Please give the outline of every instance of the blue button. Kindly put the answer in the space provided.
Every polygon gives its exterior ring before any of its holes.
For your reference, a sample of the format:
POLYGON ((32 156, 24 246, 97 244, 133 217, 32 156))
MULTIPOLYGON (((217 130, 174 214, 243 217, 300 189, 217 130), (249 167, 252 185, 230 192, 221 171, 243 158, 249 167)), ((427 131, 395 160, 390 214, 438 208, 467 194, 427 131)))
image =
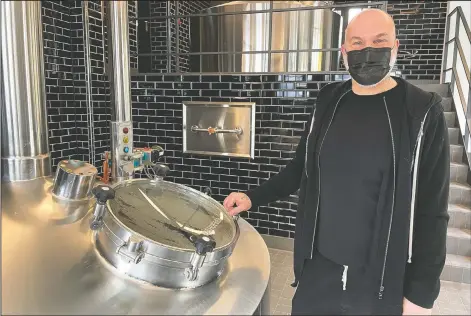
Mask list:
POLYGON ((129 152, 129 148, 128 147, 124 147, 124 152, 127 153, 129 152))

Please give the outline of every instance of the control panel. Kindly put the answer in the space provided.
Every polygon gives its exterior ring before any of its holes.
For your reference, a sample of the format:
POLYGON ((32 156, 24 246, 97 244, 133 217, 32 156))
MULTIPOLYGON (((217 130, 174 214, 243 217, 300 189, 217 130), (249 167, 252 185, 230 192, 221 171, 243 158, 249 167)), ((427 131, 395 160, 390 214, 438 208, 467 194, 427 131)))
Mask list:
POLYGON ((129 155, 133 153, 133 137, 132 122, 121 122, 123 123, 118 123, 117 130, 117 143, 118 151, 121 157, 129 155))

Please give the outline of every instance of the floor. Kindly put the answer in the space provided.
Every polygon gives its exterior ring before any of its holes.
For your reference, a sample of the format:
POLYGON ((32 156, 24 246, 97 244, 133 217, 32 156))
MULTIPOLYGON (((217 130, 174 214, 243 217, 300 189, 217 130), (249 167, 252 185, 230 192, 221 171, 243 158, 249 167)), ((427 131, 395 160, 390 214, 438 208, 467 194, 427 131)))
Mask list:
MULTIPOLYGON (((293 281, 292 262, 292 252, 272 249, 269 249, 272 264, 271 279, 270 306, 270 315, 289 315, 291 311, 291 300, 295 290, 289 285, 293 281)), ((442 286, 440 294, 437 300, 433 311, 433 315, 471 315, 471 305, 470 301, 471 293, 471 285, 442 281, 442 286)))

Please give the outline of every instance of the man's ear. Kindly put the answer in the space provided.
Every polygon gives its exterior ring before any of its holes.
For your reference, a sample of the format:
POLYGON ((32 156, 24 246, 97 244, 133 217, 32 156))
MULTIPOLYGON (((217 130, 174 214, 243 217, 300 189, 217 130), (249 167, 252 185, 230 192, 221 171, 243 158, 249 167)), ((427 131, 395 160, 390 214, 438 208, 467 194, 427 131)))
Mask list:
POLYGON ((346 69, 348 69, 347 56, 347 52, 345 47, 343 43, 341 47, 342 61, 346 69))

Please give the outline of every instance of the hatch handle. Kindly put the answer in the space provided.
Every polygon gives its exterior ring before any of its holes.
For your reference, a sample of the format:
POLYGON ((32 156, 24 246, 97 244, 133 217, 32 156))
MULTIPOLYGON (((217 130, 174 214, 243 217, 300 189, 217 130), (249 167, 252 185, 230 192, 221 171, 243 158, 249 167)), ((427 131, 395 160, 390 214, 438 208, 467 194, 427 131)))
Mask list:
POLYGON ((199 132, 207 132, 209 136, 210 135, 223 133, 226 134, 232 134, 241 135, 243 132, 242 128, 238 127, 237 127, 233 129, 226 129, 215 127, 201 128, 197 125, 193 125, 190 130, 194 133, 199 132))
POLYGON ((106 204, 107 200, 114 199, 115 195, 115 191, 111 188, 108 186, 100 185, 96 187, 92 189, 92 191, 93 195, 97 198, 97 203, 102 204, 106 204))
POLYGON ((186 278, 190 281, 194 281, 198 279, 199 270, 202 266, 207 254, 213 251, 216 245, 215 240, 210 236, 194 236, 194 235, 190 237, 190 241, 194 244, 196 251, 193 256, 191 262, 191 267, 185 269, 184 273, 186 278))
POLYGON ((195 238, 193 242, 196 249, 196 253, 199 255, 206 255, 206 253, 211 252, 213 251, 216 245, 216 243, 214 239, 210 236, 209 236, 203 235, 205 236, 199 236, 195 238))
POLYGON ((111 188, 107 186, 100 185, 92 189, 92 192, 95 197, 97 201, 94 210, 92 219, 90 225, 90 229, 95 231, 100 229, 104 226, 103 218, 106 213, 106 202, 111 199, 114 199, 115 195, 115 191, 111 188))

